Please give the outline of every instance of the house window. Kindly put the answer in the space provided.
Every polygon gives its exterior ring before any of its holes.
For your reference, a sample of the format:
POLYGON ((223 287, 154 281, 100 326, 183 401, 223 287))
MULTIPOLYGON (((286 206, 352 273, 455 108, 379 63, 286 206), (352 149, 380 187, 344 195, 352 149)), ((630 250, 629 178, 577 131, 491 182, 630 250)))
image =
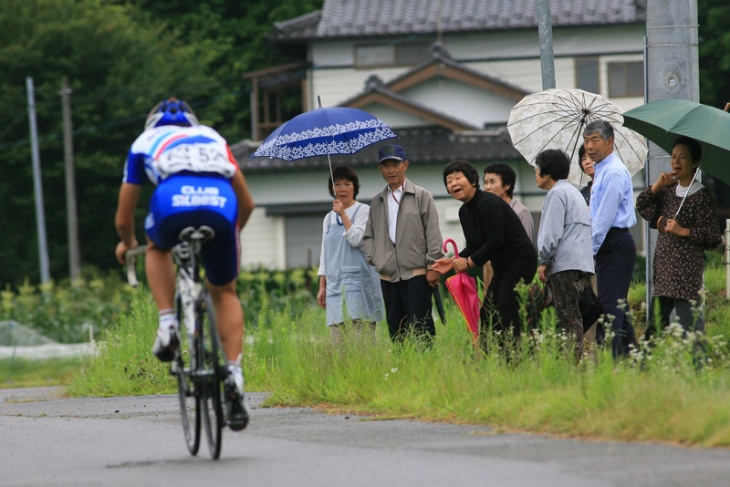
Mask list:
POLYGON ((609 97, 635 97, 644 95, 644 73, 643 62, 628 62, 624 63, 608 63, 608 79, 609 97))
POLYGON ((383 44, 356 45, 354 59, 356 68, 365 68, 395 66, 410 66, 415 65, 423 61, 428 54, 428 50, 429 42, 417 41, 419 42, 398 42, 383 44))
POLYGON ((576 87, 578 88, 593 93, 600 94, 599 67, 598 58, 586 58, 575 58, 576 87))
POLYGON ((314 266, 319 266, 319 262, 322 239, 322 223, 323 217, 321 213, 316 215, 306 215, 308 214, 287 216, 285 220, 286 248, 286 265, 287 269, 299 268, 303 267, 310 268, 314 266))

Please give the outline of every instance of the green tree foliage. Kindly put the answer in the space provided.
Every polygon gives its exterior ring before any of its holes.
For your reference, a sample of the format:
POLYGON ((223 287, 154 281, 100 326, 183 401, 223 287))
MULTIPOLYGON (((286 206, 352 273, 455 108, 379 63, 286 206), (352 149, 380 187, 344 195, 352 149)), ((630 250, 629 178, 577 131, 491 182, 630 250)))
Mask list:
POLYGON ((699 36, 700 36, 699 51, 700 75, 700 99, 702 103, 722 109, 730 100, 730 37, 730 4, 725 0, 698 0, 699 36))
POLYGON ((194 99, 215 90, 216 83, 199 68, 211 62, 211 56, 197 45, 183 43, 164 27, 133 16, 130 7, 107 5, 98 0, 3 0, 0 9, 0 64, 4 67, 0 81, 0 113, 7 122, 0 130, 3 176, 0 180, 0 217, 5 229, 0 247, 0 283, 16 284, 27 278, 36 283, 39 275, 25 81, 29 75, 34 79, 47 230, 52 277, 61 278, 67 275, 68 249, 60 87, 62 77, 67 76, 71 85, 79 230, 84 262, 103 268, 114 267, 113 250, 116 238, 112 223, 125 155, 131 142, 141 130, 146 113, 157 100, 172 93, 194 99))
MULTIPOLYGON (((196 0, 111 0, 114 4, 135 5, 148 20, 161 24, 167 24, 167 31, 178 35, 181 41, 199 46, 212 57, 206 72, 219 83, 219 88, 206 111, 210 111, 217 129, 229 140, 239 140, 250 133, 250 108, 249 87, 243 84, 242 74, 283 63, 288 61, 285 55, 270 45, 267 37, 274 22, 286 20, 321 8, 323 0, 279 0, 275 2, 258 0, 210 0, 203 2, 196 0)), ((301 101, 298 97, 294 102, 297 109, 301 109, 301 101)))
MULTIPOLYGON (((725 0, 698 0, 699 46, 700 102, 723 110, 726 104, 730 101, 730 32, 727 28, 730 22, 730 4, 725 0)), ((727 218, 727 209, 730 205, 730 194, 728 185, 718 179, 704 175, 702 180, 710 189, 713 195, 722 219, 727 218)), ((723 228, 725 221, 721 221, 723 228)))
MULTIPOLYGON (((322 0, 205 0, 1 0, 0 5, 0 65, 4 66, 0 83, 0 115, 5 122, 0 129, 0 166, 4 172, 0 182, 0 218, 4 225, 0 250, 0 285, 39 281, 39 268, 25 77, 34 79, 47 230, 52 277, 63 280, 68 274, 68 247, 60 85, 63 77, 68 76, 72 92, 76 188, 83 263, 103 270, 117 267, 112 251, 117 240, 112 223, 125 155, 132 141, 140 133, 146 113, 158 100, 173 95, 186 100, 194 107, 201 122, 216 127, 231 143, 246 137, 250 127, 250 96, 241 76, 246 72, 272 66, 284 60, 268 43, 266 38, 274 21, 286 20, 321 7, 322 0)), ((140 209, 137 222, 141 223, 145 209, 140 209)))

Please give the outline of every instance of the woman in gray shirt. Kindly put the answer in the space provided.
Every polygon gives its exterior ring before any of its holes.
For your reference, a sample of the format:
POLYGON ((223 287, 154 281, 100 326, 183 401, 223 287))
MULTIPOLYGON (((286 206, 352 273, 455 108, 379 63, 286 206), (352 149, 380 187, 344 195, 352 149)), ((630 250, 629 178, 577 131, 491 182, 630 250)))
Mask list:
POLYGON ((538 274, 541 281, 547 283, 551 288, 556 312, 560 325, 568 334, 572 334, 575 341, 575 351, 578 360, 582 354, 583 334, 583 325, 579 305, 580 295, 577 283, 584 273, 594 273, 593 257, 591 249, 591 226, 589 214, 585 209, 585 202, 579 190, 567 181, 570 165, 568 157, 563 151, 551 149, 542 152, 537 156, 535 168, 537 187, 548 191, 542 207, 542 215, 538 235, 538 274))

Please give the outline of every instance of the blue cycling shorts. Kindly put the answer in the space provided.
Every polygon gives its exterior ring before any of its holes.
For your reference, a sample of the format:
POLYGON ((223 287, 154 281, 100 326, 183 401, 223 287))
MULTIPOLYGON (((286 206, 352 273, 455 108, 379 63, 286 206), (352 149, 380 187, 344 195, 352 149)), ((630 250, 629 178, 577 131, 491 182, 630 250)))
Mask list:
POLYGON ((229 283, 237 277, 239 265, 239 242, 237 224, 237 213, 238 207, 236 195, 229 181, 221 176, 193 174, 172 175, 160 183, 151 197, 149 213, 145 221, 145 232, 158 248, 171 249, 179 242, 178 238, 180 231, 189 226, 197 227, 207 225, 215 231, 215 237, 203 245, 201 253, 207 279, 213 284, 219 286, 229 283))

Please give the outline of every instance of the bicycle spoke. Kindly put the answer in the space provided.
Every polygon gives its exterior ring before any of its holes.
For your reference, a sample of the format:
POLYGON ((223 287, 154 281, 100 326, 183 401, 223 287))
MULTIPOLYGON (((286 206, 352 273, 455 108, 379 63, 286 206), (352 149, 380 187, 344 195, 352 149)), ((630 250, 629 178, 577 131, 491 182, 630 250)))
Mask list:
POLYGON ((203 293, 203 299, 200 305, 198 316, 199 322, 199 333, 204 348, 203 355, 203 366, 208 375, 206 380, 205 397, 203 404, 203 416, 210 453, 213 459, 219 458, 222 445, 222 430, 225 425, 225 420, 222 408, 222 383, 226 376, 222 373, 225 369, 214 317, 213 309, 209 294, 206 289, 203 293))

